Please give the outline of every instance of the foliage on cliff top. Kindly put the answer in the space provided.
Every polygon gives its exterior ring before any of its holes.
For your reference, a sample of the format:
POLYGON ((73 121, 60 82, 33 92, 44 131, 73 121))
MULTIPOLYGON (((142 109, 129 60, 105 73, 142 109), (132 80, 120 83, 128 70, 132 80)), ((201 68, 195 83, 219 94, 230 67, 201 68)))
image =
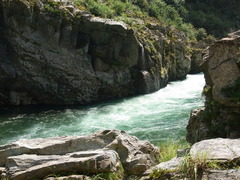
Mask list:
POLYGON ((195 29, 192 24, 184 22, 183 15, 184 17, 187 12, 184 6, 184 0, 178 0, 175 5, 171 5, 166 3, 162 0, 102 0, 73 0, 76 6, 83 10, 90 11, 93 15, 102 17, 107 18, 112 18, 117 20, 121 20, 128 24, 133 25, 138 21, 138 22, 143 20, 145 24, 152 22, 157 22, 164 27, 168 26, 172 26, 181 31, 185 32, 188 38, 192 40, 201 39, 207 36, 206 30, 202 29, 195 29))
MULTIPOLYGON (((230 32, 240 29, 240 15, 239 11, 240 5, 240 0, 201 0, 69 0, 74 2, 80 9, 90 11, 94 15, 107 18, 113 18, 117 20, 122 20, 130 25, 134 24, 134 20, 139 19, 146 21, 159 21, 162 26, 173 26, 187 34, 190 39, 196 39, 198 40, 206 36, 207 33, 218 37, 223 37, 230 32)), ((33 2, 38 0, 19 0, 22 1, 26 1, 33 2)), ((45 2, 50 2, 54 0, 45 0, 45 2)), ((62 0, 58 1, 62 3, 62 0)))

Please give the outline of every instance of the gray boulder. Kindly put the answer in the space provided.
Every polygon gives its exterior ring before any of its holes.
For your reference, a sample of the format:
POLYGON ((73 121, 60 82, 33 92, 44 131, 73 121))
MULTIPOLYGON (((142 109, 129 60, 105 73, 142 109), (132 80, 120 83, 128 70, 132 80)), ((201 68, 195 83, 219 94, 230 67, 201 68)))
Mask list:
POLYGON ((98 151, 78 152, 69 154, 60 156, 61 155, 42 155, 26 154, 15 156, 8 157, 6 164, 6 168, 8 171, 7 177, 9 177, 14 180, 31 180, 36 178, 41 179, 50 175, 56 175, 60 173, 65 173, 76 172, 88 174, 93 173, 91 174, 102 173, 117 172, 121 168, 121 164, 119 160, 118 154, 114 151, 110 150, 102 151, 104 150, 96 150, 98 151))
POLYGON ((215 160, 221 162, 228 162, 235 161, 240 159, 240 139, 230 139, 216 138, 218 139, 214 139, 204 140, 194 144, 191 148, 190 151, 190 156, 193 158, 198 158, 199 156, 203 156, 209 160, 215 160))

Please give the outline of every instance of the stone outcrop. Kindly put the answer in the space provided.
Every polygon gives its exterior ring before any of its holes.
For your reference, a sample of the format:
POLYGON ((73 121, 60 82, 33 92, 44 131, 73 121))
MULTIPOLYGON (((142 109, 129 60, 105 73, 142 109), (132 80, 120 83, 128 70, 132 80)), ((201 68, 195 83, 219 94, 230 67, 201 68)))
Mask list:
POLYGON ((155 177, 155 179, 189 179, 189 180, 196 179, 203 179, 214 180, 218 179, 227 180, 234 180, 240 178, 240 171, 237 167, 239 166, 240 154, 240 139, 231 139, 218 138, 214 139, 204 140, 194 144, 190 149, 189 154, 185 154, 184 156, 179 156, 172 159, 166 162, 162 162, 148 170, 144 174, 142 180, 150 179, 154 179, 149 176, 155 177), (218 165, 218 168, 210 165, 212 164, 218 165), (194 169, 196 169, 197 172, 194 172, 194 169), (194 175, 197 174, 197 177, 194 175))
POLYGON ((138 30, 134 30, 125 23, 102 18, 94 17, 90 14, 75 7, 72 1, 54 1, 42 0, 30 1, 24 0, 8 1, 0 0, 0 105, 19 105, 42 104, 62 105, 83 104, 114 98, 124 97, 144 93, 149 93, 157 90, 166 85, 168 81, 172 80, 183 79, 190 70, 191 66, 190 54, 186 51, 188 44, 184 34, 171 28, 164 28, 158 24, 153 24, 145 27, 143 31, 138 30))
POLYGON ((121 163, 117 154, 115 151, 105 150, 107 151, 97 151, 81 152, 77 152, 65 155, 46 155, 26 154, 15 156, 8 157, 6 164, 7 176, 9 176, 14 180, 23 180, 42 179, 52 174, 71 173, 75 172, 88 174, 107 173, 114 172, 118 173, 121 167, 121 163))
POLYGON ((240 31, 228 35, 230 36, 220 40, 216 42, 208 48, 202 66, 206 82, 206 85, 204 89, 204 93, 206 96, 205 107, 197 110, 192 111, 190 120, 187 128, 188 132, 187 137, 188 142, 193 143, 201 140, 206 139, 217 137, 223 137, 236 138, 240 137, 240 130, 239 132, 240 124, 239 118, 240 114, 240 31))
POLYGON ((76 173, 84 175, 103 173, 122 173, 124 172, 129 175, 139 175, 151 167, 157 164, 159 153, 158 149, 146 141, 140 141, 135 137, 129 135, 122 131, 114 130, 105 130, 93 134, 89 136, 69 137, 41 138, 30 140, 20 140, 10 144, 0 146, 0 167, 4 167, 6 168, 1 170, 5 177, 17 180, 23 180, 48 177, 48 175, 62 173, 76 173))

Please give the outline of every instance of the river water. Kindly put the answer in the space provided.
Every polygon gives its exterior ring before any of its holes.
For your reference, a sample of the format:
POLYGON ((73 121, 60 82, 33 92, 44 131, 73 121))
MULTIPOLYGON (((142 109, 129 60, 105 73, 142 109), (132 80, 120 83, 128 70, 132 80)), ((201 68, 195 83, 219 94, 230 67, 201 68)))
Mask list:
POLYGON ((184 140, 186 133, 186 127, 191 109, 203 106, 202 90, 205 82, 202 74, 195 75, 188 75, 186 80, 173 82, 166 87, 154 93, 135 97, 128 98, 112 102, 108 102, 90 106, 59 109, 42 109, 25 111, 18 110, 17 112, 3 113, 0 116, 0 144, 3 144, 20 139, 69 135, 88 135, 98 130, 109 129, 117 129, 124 130, 130 134, 134 135, 143 140, 148 140, 155 144, 168 139, 179 140, 184 140))

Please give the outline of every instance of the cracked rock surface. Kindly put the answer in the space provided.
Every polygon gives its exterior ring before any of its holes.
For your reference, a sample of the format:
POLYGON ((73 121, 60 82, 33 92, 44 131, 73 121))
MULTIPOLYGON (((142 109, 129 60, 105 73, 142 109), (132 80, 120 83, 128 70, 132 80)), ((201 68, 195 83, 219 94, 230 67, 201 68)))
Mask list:
POLYGON ((65 172, 65 173, 76 172, 83 175, 105 173, 123 171, 131 175, 139 175, 151 167, 157 164, 159 153, 158 149, 147 141, 140 141, 135 137, 129 135, 123 131, 115 130, 107 130, 103 131, 100 131, 88 136, 64 137, 41 138, 20 140, 9 144, 0 146, 0 166, 5 167, 0 169, 1 175, 2 173, 4 177, 16 180, 29 180, 37 178, 44 178, 51 174, 65 172))

